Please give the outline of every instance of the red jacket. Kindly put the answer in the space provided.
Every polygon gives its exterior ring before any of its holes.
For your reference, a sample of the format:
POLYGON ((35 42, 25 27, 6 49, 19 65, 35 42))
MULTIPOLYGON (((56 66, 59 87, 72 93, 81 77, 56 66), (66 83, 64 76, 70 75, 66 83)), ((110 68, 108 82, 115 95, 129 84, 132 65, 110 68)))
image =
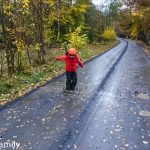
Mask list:
POLYGON ((66 61, 66 71, 69 72, 75 72, 77 67, 77 63, 78 65, 79 63, 80 67, 83 67, 83 63, 79 60, 78 55, 74 55, 76 56, 74 58, 70 58, 68 54, 64 56, 60 56, 55 59, 58 60, 62 60, 66 61))

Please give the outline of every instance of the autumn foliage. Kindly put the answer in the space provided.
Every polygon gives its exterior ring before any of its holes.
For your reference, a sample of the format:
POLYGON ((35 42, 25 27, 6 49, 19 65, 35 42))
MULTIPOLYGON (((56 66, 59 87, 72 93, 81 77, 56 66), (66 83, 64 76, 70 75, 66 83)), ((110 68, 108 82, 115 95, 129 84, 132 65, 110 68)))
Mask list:
POLYGON ((113 28, 109 27, 107 27, 104 31, 104 32, 102 36, 104 40, 116 40, 116 34, 113 28))

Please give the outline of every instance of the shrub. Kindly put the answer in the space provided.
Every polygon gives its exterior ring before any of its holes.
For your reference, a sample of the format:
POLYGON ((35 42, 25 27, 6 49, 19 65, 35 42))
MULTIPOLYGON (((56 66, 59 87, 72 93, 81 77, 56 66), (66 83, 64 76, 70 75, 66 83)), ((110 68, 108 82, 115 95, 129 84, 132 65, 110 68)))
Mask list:
POLYGON ((1 81, 0 84, 0 94, 5 93, 12 87, 12 85, 8 83, 1 81))
POLYGON ((102 36, 104 40, 116 40, 116 34, 114 30, 115 29, 110 28, 112 27, 107 27, 104 31, 104 32, 102 36))
POLYGON ((82 34, 82 28, 80 25, 74 32, 70 32, 70 33, 66 35, 67 39, 69 44, 68 45, 69 48, 72 47, 79 49, 83 49, 81 48, 88 43, 88 38, 86 34, 82 34))

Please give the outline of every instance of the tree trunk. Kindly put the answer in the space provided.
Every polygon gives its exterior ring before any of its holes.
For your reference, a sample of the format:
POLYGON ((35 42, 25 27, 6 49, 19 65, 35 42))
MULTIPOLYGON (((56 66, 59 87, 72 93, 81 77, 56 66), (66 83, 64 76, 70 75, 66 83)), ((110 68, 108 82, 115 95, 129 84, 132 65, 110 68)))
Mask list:
POLYGON ((0 56, 1 59, 1 63, 0 61, 1 66, 0 73, 2 77, 3 73, 3 63, 4 59, 3 52, 1 49, 1 58, 0 56))
POLYGON ((57 31, 58 29, 57 38, 57 42, 59 42, 60 36, 60 23, 61 9, 61 1, 59 0, 57 0, 57 5, 58 13, 57 17, 58 16, 57 20, 58 18, 57 23, 57 31))
POLYGON ((40 49, 38 51, 38 57, 37 59, 39 64, 43 64, 45 61, 45 55, 44 44, 44 40, 43 31, 44 33, 43 29, 44 31, 43 22, 43 4, 42 0, 41 0, 37 3, 39 4, 34 4, 34 2, 32 2, 33 10, 33 18, 35 25, 35 37, 36 41, 40 46, 39 45, 40 49))
POLYGON ((28 48, 28 47, 25 48, 26 52, 26 53, 28 60, 29 65, 31 65, 31 61, 30 54, 28 48))

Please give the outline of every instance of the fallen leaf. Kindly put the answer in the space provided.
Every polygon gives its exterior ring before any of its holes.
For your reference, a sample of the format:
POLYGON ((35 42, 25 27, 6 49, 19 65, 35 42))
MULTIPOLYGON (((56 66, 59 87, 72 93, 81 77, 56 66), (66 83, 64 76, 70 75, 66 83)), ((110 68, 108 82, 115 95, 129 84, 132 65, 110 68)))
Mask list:
POLYGON ((150 142, 146 141, 143 141, 143 144, 148 144, 150 142))

